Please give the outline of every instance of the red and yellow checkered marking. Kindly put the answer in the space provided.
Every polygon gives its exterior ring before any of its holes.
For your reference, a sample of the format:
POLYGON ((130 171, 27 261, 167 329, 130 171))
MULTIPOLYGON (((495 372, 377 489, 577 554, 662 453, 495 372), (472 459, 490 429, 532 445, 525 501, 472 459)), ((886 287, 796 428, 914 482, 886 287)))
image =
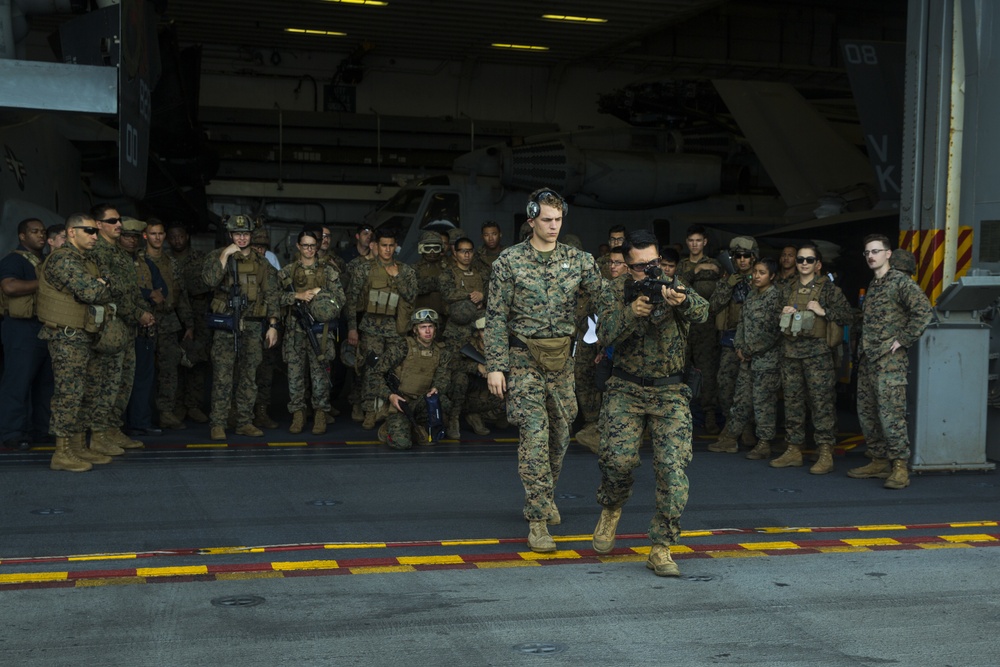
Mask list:
MULTIPOLYGON (((933 304, 940 295, 944 287, 943 283, 945 250, 945 231, 936 230, 913 230, 900 232, 899 247, 912 251, 917 261, 917 281, 933 304)), ((956 279, 965 275, 971 267, 973 239, 972 227, 963 226, 959 228, 955 273, 956 279)))

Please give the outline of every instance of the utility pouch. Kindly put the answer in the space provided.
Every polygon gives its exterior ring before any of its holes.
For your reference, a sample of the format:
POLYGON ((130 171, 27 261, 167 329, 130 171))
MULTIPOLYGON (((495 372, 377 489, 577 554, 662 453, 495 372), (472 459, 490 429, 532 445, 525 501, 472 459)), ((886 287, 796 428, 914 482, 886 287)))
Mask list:
POLYGON ((115 307, 113 303, 106 306, 102 305, 92 305, 87 307, 83 329, 89 333, 99 333, 110 318, 114 316, 115 312, 115 307))
POLYGON ((525 343, 532 358, 544 369, 548 371, 558 371, 562 370, 571 354, 572 337, 568 336, 548 339, 537 339, 523 338, 517 337, 525 343))
POLYGON ((210 313, 205 313, 205 324, 208 329, 213 330, 226 331, 232 333, 236 333, 236 324, 234 315, 208 312, 210 313))
POLYGON ((732 349, 735 347, 735 338, 736 330, 729 329, 721 331, 720 342, 720 346, 732 349))

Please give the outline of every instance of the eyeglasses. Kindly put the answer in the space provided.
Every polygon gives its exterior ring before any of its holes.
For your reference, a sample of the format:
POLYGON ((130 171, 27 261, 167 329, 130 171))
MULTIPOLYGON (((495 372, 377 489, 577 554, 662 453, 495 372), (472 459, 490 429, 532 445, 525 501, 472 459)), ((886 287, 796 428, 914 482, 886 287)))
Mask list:
POLYGON ((796 262, 800 264, 813 264, 817 262, 817 257, 813 256, 808 257, 804 256, 796 256, 796 262))
POLYGON ((621 266, 625 264, 625 262, 623 261, 615 260, 611 260, 608 262, 610 266, 621 266))
POLYGON ((104 219, 96 221, 98 222, 111 225, 120 224, 123 220, 119 217, 114 217, 110 218, 104 219))
POLYGON ((883 249, 863 250, 862 253, 863 257, 867 258, 871 255, 875 255, 884 252, 888 249, 882 248, 883 249))
POLYGON ((462 249, 455 249, 456 254, 457 253, 466 254, 474 252, 475 251, 471 248, 466 248, 462 249))
POLYGON ((299 246, 303 249, 313 249, 317 248, 317 244, 308 244, 300 243, 299 246))
POLYGON ((331 234, 329 233, 324 233, 323 235, 322 233, 322 238, 331 238, 331 234))
POLYGON ((628 268, 633 271, 642 272, 649 268, 659 267, 660 258, 656 258, 647 262, 634 263, 632 264, 627 264, 628 268))
POLYGON ((83 226, 78 226, 71 229, 76 229, 81 231, 86 234, 91 235, 97 234, 99 230, 95 227, 83 226))
POLYGON ((753 253, 748 251, 734 251, 731 256, 735 259, 745 259, 754 257, 753 253))

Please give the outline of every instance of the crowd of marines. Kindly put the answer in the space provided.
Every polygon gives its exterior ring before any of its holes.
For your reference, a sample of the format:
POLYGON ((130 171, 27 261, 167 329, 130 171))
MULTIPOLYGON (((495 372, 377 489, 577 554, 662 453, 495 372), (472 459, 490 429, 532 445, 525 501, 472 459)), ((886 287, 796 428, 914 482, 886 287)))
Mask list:
POLYGON ((227 429, 248 437, 279 426, 269 415, 272 378, 279 365, 287 373, 291 433, 325 434, 338 413, 332 403, 343 387, 355 420, 395 450, 461 436, 461 418, 477 436, 513 424, 519 431, 518 459, 530 548, 541 553, 557 549, 548 528, 561 522, 554 491, 578 414, 577 442, 597 453, 602 478, 596 497, 602 509, 593 537, 594 551, 610 554, 644 439, 652 442, 656 510, 650 524, 649 568, 662 577, 679 574, 669 549, 679 538, 693 448, 692 402, 715 439, 707 450, 735 454, 743 443, 748 460, 768 459, 774 468, 803 466, 807 427, 811 427, 817 457, 809 472, 822 475, 834 470, 836 357, 845 352, 845 327, 862 323, 858 347, 858 412, 871 463, 848 471, 850 477, 883 479, 886 489, 906 488, 910 453, 904 417, 907 354, 932 318, 930 303, 911 277, 913 260, 878 234, 865 239, 864 256, 874 276, 859 314, 824 270, 822 253, 812 242, 782 249, 779 258, 762 257, 754 237, 733 237, 722 261, 707 254, 708 234, 696 224, 686 234, 687 257, 646 231, 611 227, 606 252, 595 260, 572 234, 560 234, 567 205, 557 193, 544 188, 530 195, 520 240, 505 249, 499 224, 483 223, 480 247, 460 229, 422 232, 414 266, 398 261, 399 230, 359 225, 343 252, 333 252, 329 227, 308 225, 297 234, 293 261, 280 268, 261 220, 240 214, 225 219, 226 244, 206 254, 194 250, 183 224, 129 218, 107 204, 68 218, 64 226, 47 229, 36 219, 18 225, 19 247, 0 263, 4 373, 0 385, 0 425, 4 446, 19 449, 53 438, 52 470, 83 472, 144 444, 136 438, 206 422, 213 440, 225 440, 227 429), (776 440, 778 404, 784 398, 784 447, 776 440))

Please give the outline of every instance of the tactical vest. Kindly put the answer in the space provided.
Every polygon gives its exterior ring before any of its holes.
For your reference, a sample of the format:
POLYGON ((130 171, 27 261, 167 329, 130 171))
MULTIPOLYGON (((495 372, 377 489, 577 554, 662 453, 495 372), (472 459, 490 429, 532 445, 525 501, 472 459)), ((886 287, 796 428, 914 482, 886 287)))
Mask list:
POLYGON ((409 400, 414 400, 425 395, 432 388, 434 375, 440 362, 442 345, 438 343, 432 343, 430 347, 424 347, 412 337, 406 337, 408 349, 407 354, 397 371, 397 375, 400 379, 400 395, 409 400))
POLYGON ((137 274, 138 286, 143 290, 153 290, 152 277, 152 272, 145 259, 138 255, 133 258, 133 263, 137 274))
MULTIPOLYGON (((264 292, 266 281, 266 260, 257 256, 252 250, 248 256, 238 252, 232 256, 236 261, 241 292, 247 297, 248 308, 243 317, 262 318, 267 315, 267 306, 264 292)), ((226 311, 229 291, 233 284, 232 270, 227 266, 225 273, 225 277, 220 286, 216 290, 215 297, 212 302, 212 311, 216 313, 222 313, 226 311)))
MULTIPOLYGON (((44 324, 54 327, 67 327, 75 329, 84 329, 88 318, 88 305, 78 301, 71 293, 59 290, 48 281, 46 274, 46 260, 36 270, 39 282, 37 297, 37 317, 44 324)), ((100 277, 100 272, 96 263, 88 259, 83 261, 87 274, 95 279, 100 277)))
POLYGON ((783 315, 778 326, 784 335, 791 337, 818 338, 826 338, 828 322, 824 317, 820 317, 807 309, 807 305, 810 301, 817 300, 827 279, 825 276, 817 276, 811 287, 802 286, 800 282, 796 282, 791 294, 788 305, 796 307, 796 312, 787 317, 783 315))
POLYGON ((395 288, 395 277, 391 276, 380 262, 376 261, 369 272, 368 279, 368 300, 365 312, 373 314, 394 316, 399 306, 400 296, 395 288))
MULTIPOLYGON (((0 307, 3 315, 16 319, 31 319, 35 317, 37 292, 30 294, 18 296, 7 296, 0 289, 0 307)), ((33 253, 21 250, 13 251, 25 258, 33 267, 38 275, 39 266, 43 260, 33 253)))
POLYGON ((145 253, 140 253, 140 256, 153 262, 159 270, 167 286, 167 292, 165 301, 160 308, 161 311, 172 311, 176 309, 179 299, 179 294, 180 288, 175 279, 175 265, 171 258, 165 255, 156 258, 152 257, 145 253))
POLYGON ((464 291, 469 294, 476 292, 485 293, 484 285, 481 273, 473 270, 463 271, 458 267, 454 265, 451 269, 455 278, 456 284, 464 291))
POLYGON ((727 305, 716 317, 716 326, 719 331, 731 331, 736 329, 740 321, 744 303, 750 291, 749 276, 745 279, 746 283, 742 288, 745 292, 741 299, 737 299, 737 290, 741 289, 740 283, 734 287, 732 296, 727 305))

